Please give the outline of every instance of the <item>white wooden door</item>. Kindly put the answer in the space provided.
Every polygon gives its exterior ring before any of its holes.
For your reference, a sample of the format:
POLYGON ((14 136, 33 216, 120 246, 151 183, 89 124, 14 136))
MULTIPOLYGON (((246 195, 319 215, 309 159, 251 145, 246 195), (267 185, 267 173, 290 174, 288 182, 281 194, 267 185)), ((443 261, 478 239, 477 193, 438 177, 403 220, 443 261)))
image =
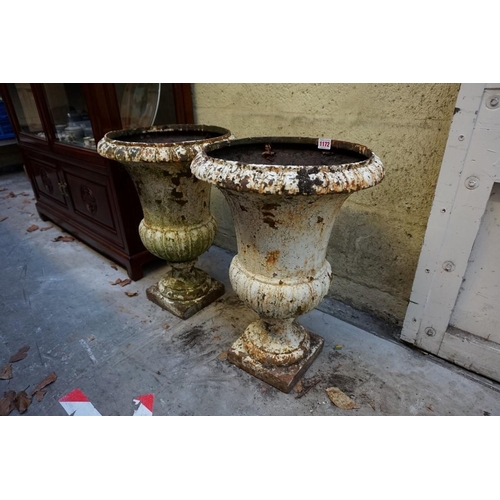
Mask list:
POLYGON ((401 336, 402 339, 451 362, 500 382, 500 84, 462 84, 458 98, 434 199, 401 336))

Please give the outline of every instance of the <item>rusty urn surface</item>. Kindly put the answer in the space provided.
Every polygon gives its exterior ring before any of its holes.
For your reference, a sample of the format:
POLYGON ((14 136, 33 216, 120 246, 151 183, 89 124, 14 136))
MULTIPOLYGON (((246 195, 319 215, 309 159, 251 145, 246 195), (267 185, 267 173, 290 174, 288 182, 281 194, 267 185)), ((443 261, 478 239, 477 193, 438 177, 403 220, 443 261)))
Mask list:
POLYGON ((219 127, 199 125, 167 125, 140 129, 121 130, 107 133, 98 144, 99 155, 119 162, 126 168, 136 187, 143 209, 144 217, 139 226, 140 237, 144 245, 151 253, 169 262, 171 270, 147 291, 147 297, 161 307, 184 319, 190 316, 215 300, 224 293, 224 286, 194 266, 197 258, 212 245, 216 232, 216 222, 210 212, 210 185, 197 179, 190 171, 191 160, 205 147, 231 137, 229 130, 219 127))
POLYGON ((246 371, 285 392, 289 392, 319 354, 324 342, 320 336, 309 332, 294 319, 318 306, 329 289, 332 280, 331 267, 325 256, 335 217, 350 193, 376 185, 384 178, 384 168, 379 158, 365 146, 333 140, 331 150, 318 150, 318 138, 294 138, 264 137, 226 141, 208 146, 196 157, 191 166, 192 172, 201 180, 215 184, 221 190, 229 204, 235 224, 238 252, 230 265, 230 279, 236 293, 251 308, 259 314, 260 320, 250 324, 228 352, 228 360, 246 371))

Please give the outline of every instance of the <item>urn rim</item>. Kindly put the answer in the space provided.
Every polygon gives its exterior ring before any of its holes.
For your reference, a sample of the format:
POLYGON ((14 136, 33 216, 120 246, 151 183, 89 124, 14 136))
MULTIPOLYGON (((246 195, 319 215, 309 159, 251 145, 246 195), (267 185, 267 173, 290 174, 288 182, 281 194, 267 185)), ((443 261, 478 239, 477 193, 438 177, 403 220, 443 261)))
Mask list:
POLYGON ((169 124, 108 131, 99 142, 96 149, 100 155, 109 159, 125 162, 150 162, 187 161, 192 160, 203 147, 231 138, 231 133, 229 129, 217 126, 200 124, 169 124), (162 132, 195 132, 217 134, 212 137, 201 137, 197 139, 172 142, 153 142, 129 140, 123 140, 123 138, 158 133, 162 132))
POLYGON ((382 181, 385 175, 385 169, 379 157, 369 148, 360 144, 339 140, 331 140, 332 149, 346 150, 366 158, 360 160, 332 165, 324 164, 311 165, 243 162, 229 159, 218 158, 209 154, 220 149, 238 146, 261 144, 301 146, 317 146, 319 138, 309 137, 279 137, 263 136, 238 139, 229 139, 205 146, 191 164, 191 171, 200 179, 211 183, 221 188, 241 192, 257 192, 263 194, 293 195, 297 194, 308 195, 351 192, 371 187, 382 181))

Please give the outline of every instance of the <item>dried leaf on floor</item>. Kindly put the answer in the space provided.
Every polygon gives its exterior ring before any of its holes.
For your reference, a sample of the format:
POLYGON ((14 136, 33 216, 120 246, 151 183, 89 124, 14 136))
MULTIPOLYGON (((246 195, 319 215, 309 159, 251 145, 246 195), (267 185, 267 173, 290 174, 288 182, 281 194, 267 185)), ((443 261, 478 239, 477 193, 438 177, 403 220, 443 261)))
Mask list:
POLYGON ((109 266, 115 270, 118 270, 118 267, 115 265, 114 265, 109 266))
POLYGON ((337 350, 341 350, 343 347, 344 346, 340 344, 336 344, 338 345, 335 345, 335 349, 337 350))
POLYGON ((48 391, 40 390, 41 391, 37 392, 36 397, 37 402, 41 402, 46 394, 47 392, 48 391))
POLYGON ((19 195, 26 196, 30 196, 30 194, 23 191, 24 192, 19 193, 19 195))
MULTIPOLYGON (((302 390, 295 395, 295 399, 299 399, 306 395, 307 393, 319 383, 324 379, 320 376, 315 376, 309 379, 303 379, 302 384, 302 390)), ((299 386, 298 385, 297 383, 295 387, 299 386)))
POLYGON ((221 340, 221 337, 219 336, 214 336, 213 339, 214 340, 219 341, 217 340, 221 340))
POLYGON ((337 387, 331 387, 326 389, 326 392, 331 402, 336 406, 344 410, 357 409, 359 408, 353 400, 337 387))
POLYGON ((303 386, 301 381, 300 381, 295 385, 294 390, 294 392, 300 394, 303 390, 303 386))
POLYGON ((223 353, 219 354, 218 359, 221 360, 226 360, 228 356, 228 353, 226 352, 221 352, 223 353))
POLYGON ((67 242, 71 242, 75 240, 73 237, 69 236, 59 236, 55 238, 51 241, 56 242, 60 241, 67 242))
POLYGON ((0 192, 6 191, 8 189, 4 187, 2 188, 0 188, 0 192))
POLYGON ((48 376, 43 379, 36 387, 31 394, 31 396, 35 395, 36 393, 48 385, 56 381, 57 380, 57 376, 55 372, 51 372, 48 376))
POLYGON ((8 216, 7 216, 0 218, 0 222, 2 222, 6 220, 7 218, 8 220, 8 216))
POLYGON ((169 324, 165 324, 164 327, 165 330, 167 330, 171 327, 170 326, 169 324))
POLYGON ((8 380, 12 378, 12 364, 9 363, 3 367, 0 373, 0 379, 3 380, 8 380))
POLYGON ((30 348, 30 347, 26 345, 19 349, 20 350, 9 359, 9 363, 14 363, 26 358, 28 354, 27 354, 30 348))
POLYGON ((12 390, 9 390, 4 392, 3 397, 7 398, 8 399, 13 402, 14 402, 16 396, 16 392, 12 390))
POLYGON ((133 297, 138 295, 138 292, 125 292, 125 294, 129 297, 133 297))
POLYGON ((50 225, 42 228, 40 228, 40 231, 46 231, 51 229, 55 226, 50 225))
POLYGON ((4 196, 4 199, 11 198, 15 198, 17 196, 14 192, 10 191, 8 195, 4 196))
POLYGON ((14 400, 15 402, 16 393, 11 390, 4 392, 3 396, 0 400, 0 416, 8 416, 15 407, 14 400))
POLYGON ((37 225, 31 225, 27 230, 27 232, 31 232, 35 231, 39 229, 39 226, 37 225))
POLYGON ((18 410, 20 414, 25 413, 31 403, 31 399, 27 394, 25 391, 22 391, 18 392, 14 401, 15 406, 17 410, 18 410))
POLYGON ((29 200, 23 200, 23 204, 29 204, 32 202, 29 200))
POLYGON ((113 282, 108 282, 112 285, 119 285, 122 287, 123 287, 131 283, 131 279, 126 278, 128 279, 123 280, 119 278, 113 282))
POLYGON ((91 335, 88 340, 90 342, 95 340, 95 336, 93 335, 91 335))

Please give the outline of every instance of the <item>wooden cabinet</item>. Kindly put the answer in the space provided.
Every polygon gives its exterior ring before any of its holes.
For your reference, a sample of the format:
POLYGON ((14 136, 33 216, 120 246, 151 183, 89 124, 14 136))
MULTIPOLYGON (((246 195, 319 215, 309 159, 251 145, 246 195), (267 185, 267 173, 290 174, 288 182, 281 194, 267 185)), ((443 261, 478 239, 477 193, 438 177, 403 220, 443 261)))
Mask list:
POLYGON ((143 276, 142 266, 156 258, 143 247, 138 234, 138 226, 142 216, 142 209, 133 183, 121 165, 101 157, 96 153, 96 145, 106 132, 119 129, 170 123, 194 123, 190 84, 53 84, 0 84, 0 91, 16 135, 27 173, 35 193, 37 210, 42 220, 50 220, 93 248, 125 268, 131 279, 138 280, 143 276))

